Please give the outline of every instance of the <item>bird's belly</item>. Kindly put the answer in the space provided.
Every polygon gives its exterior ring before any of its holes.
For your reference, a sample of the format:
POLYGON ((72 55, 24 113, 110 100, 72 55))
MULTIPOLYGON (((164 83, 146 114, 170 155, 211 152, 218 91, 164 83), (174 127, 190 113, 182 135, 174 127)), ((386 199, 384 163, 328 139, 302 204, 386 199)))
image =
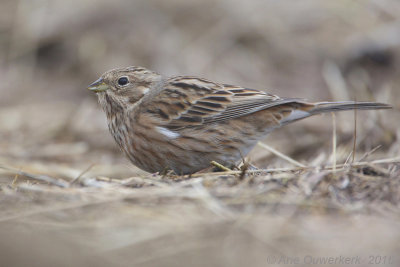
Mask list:
POLYGON ((142 169, 151 173, 164 171, 170 169, 174 171, 177 175, 194 173, 207 168, 211 166, 210 162, 215 161, 228 167, 233 166, 246 156, 256 144, 259 138, 258 136, 249 136, 243 137, 247 130, 243 128, 229 127, 231 126, 226 124, 224 128, 212 127, 207 127, 202 130, 196 129, 196 131, 182 131, 177 134, 175 138, 171 138, 172 134, 168 133, 169 137, 156 131, 151 131, 137 127, 134 129, 129 129, 118 127, 118 131, 112 133, 116 141, 133 164, 142 169))
POLYGON ((238 146, 232 144, 238 144, 227 135, 223 140, 210 140, 204 143, 202 140, 182 137, 175 140, 165 140, 162 142, 154 140, 150 143, 139 140, 135 142, 134 149, 129 157, 134 164, 145 171, 152 172, 158 172, 170 169, 174 171, 177 175, 194 173, 207 168, 211 166, 211 161, 215 161, 227 167, 231 167, 237 163, 251 151, 257 141, 255 140, 242 143, 238 146), (233 143, 230 145, 227 143, 233 143))

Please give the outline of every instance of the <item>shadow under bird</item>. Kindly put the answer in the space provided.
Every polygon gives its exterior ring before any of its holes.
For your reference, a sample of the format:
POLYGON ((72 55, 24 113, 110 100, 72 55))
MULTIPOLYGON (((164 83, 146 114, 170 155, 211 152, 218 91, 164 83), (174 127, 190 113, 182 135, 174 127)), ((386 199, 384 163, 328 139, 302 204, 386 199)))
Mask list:
POLYGON ((177 174, 190 174, 209 167, 212 160, 227 166, 232 166, 246 156, 259 140, 275 129, 292 122, 321 113, 357 109, 361 110, 388 109, 392 107, 384 103, 368 102, 322 102, 312 103, 296 98, 284 98, 261 91, 233 85, 219 83, 200 78, 188 76, 165 77, 157 73, 142 67, 128 67, 108 71, 87 88, 97 94, 99 102, 106 114, 110 132, 121 149, 135 166, 149 172, 160 172, 170 168, 177 174))

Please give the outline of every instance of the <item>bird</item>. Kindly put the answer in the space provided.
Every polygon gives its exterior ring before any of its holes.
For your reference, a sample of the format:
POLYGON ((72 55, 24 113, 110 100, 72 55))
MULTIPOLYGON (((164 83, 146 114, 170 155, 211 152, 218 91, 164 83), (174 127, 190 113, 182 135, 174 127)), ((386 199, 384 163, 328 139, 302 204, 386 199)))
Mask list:
POLYGON ((109 70, 93 83, 88 86, 89 90, 96 93, 100 104, 106 115, 109 131, 120 148, 134 165, 145 171, 152 173, 161 173, 171 169, 177 175, 192 174, 210 167, 210 162, 214 161, 226 166, 234 166, 250 152, 254 146, 270 132, 285 125, 317 114, 355 109, 363 110, 388 109, 392 107, 386 103, 345 101, 339 102, 308 102, 301 98, 285 98, 259 90, 233 85, 215 82, 210 80, 193 76, 182 76, 166 77, 143 67, 133 66, 109 70))

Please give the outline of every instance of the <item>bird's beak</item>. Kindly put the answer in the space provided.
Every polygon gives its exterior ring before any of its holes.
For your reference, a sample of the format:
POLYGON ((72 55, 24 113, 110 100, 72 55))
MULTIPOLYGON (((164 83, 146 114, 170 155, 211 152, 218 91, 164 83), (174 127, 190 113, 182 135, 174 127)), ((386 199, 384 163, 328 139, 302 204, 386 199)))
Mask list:
POLYGON ((102 78, 100 78, 94 82, 87 87, 87 89, 97 93, 105 91, 109 89, 109 86, 105 83, 104 82, 102 78))

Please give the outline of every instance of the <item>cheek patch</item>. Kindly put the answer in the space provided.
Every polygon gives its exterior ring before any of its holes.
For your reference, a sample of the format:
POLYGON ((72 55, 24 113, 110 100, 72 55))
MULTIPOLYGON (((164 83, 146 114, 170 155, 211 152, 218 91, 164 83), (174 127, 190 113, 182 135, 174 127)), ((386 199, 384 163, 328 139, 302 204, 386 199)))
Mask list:
POLYGON ((149 88, 144 86, 139 86, 135 89, 137 90, 141 92, 142 92, 143 95, 145 95, 149 92, 149 88))

